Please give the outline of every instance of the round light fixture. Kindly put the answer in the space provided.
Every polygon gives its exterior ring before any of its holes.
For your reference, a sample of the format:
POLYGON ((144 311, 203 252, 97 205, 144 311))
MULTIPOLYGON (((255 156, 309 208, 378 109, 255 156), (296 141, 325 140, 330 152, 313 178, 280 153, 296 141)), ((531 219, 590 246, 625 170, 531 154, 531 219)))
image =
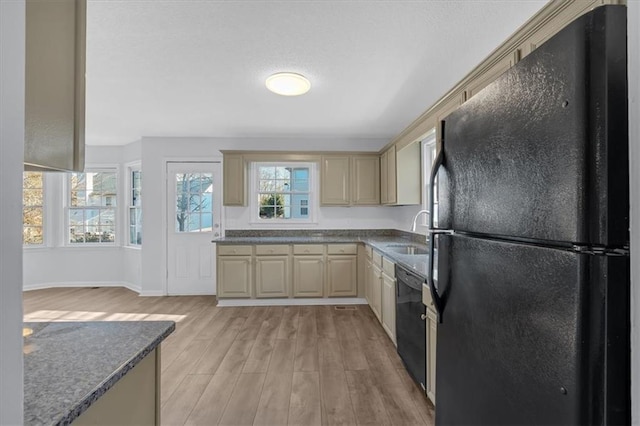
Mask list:
POLYGON ((296 96, 304 94, 310 90, 311 85, 308 79, 301 74, 286 72, 281 72, 269 76, 266 80, 266 87, 271 91, 277 94, 285 96, 296 96))

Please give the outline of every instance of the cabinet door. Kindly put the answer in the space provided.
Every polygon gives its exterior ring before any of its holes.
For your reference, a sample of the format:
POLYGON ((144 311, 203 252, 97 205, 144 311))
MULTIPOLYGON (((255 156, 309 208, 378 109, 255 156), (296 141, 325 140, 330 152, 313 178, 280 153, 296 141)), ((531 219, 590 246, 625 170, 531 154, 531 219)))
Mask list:
POLYGON ((85 105, 86 43, 86 0, 39 1, 31 0, 24 4, 26 26, 25 43, 25 106, 24 163, 28 167, 73 171, 83 171, 85 162, 85 105))
POLYGON ((252 256, 218 256, 217 293, 217 297, 222 298, 228 297, 233 298, 246 298, 251 297, 251 292, 252 276, 251 269, 252 256))
POLYGON ((427 369, 426 390, 427 395, 434 404, 436 403, 435 397, 436 377, 436 353, 437 331, 437 314, 431 309, 427 308, 426 311, 427 318, 426 319, 427 323, 426 328, 426 365, 427 369))
POLYGON ((372 269, 372 264, 371 260, 367 257, 365 264, 365 297, 369 305, 373 304, 372 303, 371 295, 372 293, 371 287, 372 269))
POLYGON ((389 199, 388 192, 388 151, 385 151, 380 158, 380 192, 381 204, 387 204, 389 199))
POLYGON ((323 156, 321 161, 322 165, 321 170, 321 205, 350 205, 350 156, 323 156))
POLYGON ((377 265, 373 264, 371 270, 371 308, 378 319, 381 321, 381 294, 382 290, 381 275, 381 268, 377 265))
POLYGON ((336 255, 327 257, 327 297, 343 297, 356 296, 357 292, 357 256, 353 255, 336 255))
POLYGON ((260 298, 277 297, 289 297, 290 265, 289 260, 289 256, 258 256, 256 259, 255 283, 256 281, 256 297, 260 298))
POLYGON ((391 277, 384 273, 382 273, 382 295, 381 306, 382 326, 393 342, 396 344, 396 282, 395 278, 391 277))
POLYGON ((352 183, 352 204, 359 205, 371 205, 380 204, 380 160, 378 156, 354 156, 352 159, 352 165, 351 169, 352 173, 351 179, 352 183))
POLYGON ((243 156, 238 154, 225 154, 223 158, 223 204, 226 206, 242 206, 246 205, 245 188, 245 166, 243 156))
POLYGON ((387 204, 395 204, 397 201, 397 196, 396 155, 396 150, 394 145, 386 151, 388 156, 387 161, 387 204))
POLYGON ((323 256, 294 256, 293 281, 293 293, 294 297, 323 297, 324 271, 324 260, 323 256))

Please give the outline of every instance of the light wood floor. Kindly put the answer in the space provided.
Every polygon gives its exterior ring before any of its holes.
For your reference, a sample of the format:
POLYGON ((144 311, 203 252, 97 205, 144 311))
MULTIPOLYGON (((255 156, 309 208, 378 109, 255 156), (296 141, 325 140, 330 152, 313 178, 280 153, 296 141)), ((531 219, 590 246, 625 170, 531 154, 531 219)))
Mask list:
POLYGON ((162 423, 169 425, 337 425, 433 425, 434 409, 406 372, 392 344, 368 306, 357 306, 356 310, 338 309, 332 306, 276 307, 217 307, 215 297, 139 297, 136 293, 121 288, 65 289, 32 290, 24 293, 25 321, 175 320, 177 329, 162 345, 162 423))

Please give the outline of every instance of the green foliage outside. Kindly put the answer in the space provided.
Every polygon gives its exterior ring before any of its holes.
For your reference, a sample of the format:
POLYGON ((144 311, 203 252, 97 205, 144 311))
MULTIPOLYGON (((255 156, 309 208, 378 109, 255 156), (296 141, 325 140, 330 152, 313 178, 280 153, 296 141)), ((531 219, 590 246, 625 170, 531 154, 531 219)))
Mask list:
POLYGON ((281 194, 272 194, 262 197, 259 216, 262 218, 274 218, 272 217, 281 218, 284 216, 284 196, 281 194))

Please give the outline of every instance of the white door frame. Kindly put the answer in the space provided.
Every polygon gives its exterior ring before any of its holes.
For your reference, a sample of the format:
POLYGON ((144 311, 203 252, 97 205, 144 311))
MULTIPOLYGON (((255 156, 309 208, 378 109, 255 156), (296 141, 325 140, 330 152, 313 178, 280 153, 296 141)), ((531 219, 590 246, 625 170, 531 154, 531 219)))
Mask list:
MULTIPOLYGON (((203 157, 196 159, 192 157, 165 157, 162 161, 162 181, 164 185, 161 192, 162 206, 161 212, 162 222, 162 240, 164 256, 164 272, 162 275, 162 286, 164 295, 168 295, 168 263, 169 259, 168 252, 168 243, 169 221, 167 213, 168 209, 168 169, 169 163, 220 163, 222 167, 223 159, 222 155, 217 156, 203 157)), ((220 218, 220 238, 224 238, 225 232, 225 208, 222 204, 220 218)), ((222 179, 219 180, 220 190, 222 196, 223 175, 221 173, 222 179)), ((216 255, 217 245, 212 243, 212 249, 216 255)))

